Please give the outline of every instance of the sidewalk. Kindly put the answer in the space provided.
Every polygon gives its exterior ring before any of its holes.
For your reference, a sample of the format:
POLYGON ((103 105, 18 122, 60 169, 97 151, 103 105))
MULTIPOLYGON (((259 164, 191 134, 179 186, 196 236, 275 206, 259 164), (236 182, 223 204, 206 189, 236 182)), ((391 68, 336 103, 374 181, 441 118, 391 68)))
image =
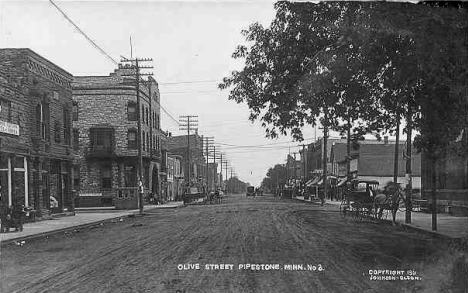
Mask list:
MULTIPOLYGON (((411 216, 412 220, 410 224, 405 224, 405 212, 398 211, 396 215, 396 221, 399 225, 431 233, 433 233, 450 238, 457 239, 468 238, 468 217, 457 217, 446 214, 437 214, 437 231, 432 231, 432 215, 424 212, 412 212, 411 216)), ((338 209, 342 201, 332 201, 327 198, 325 205, 332 205, 338 209)), ((306 200, 302 197, 296 197, 297 200, 311 202, 310 200, 306 200)), ((391 221, 391 215, 389 214, 386 220, 391 221)))
MULTIPOLYGON (((7 233, 0 233, 0 242, 8 241, 16 239, 22 239, 30 237, 34 237, 48 234, 76 227, 98 223, 102 221, 134 215, 139 213, 139 209, 131 210, 126 210, 104 209, 104 212, 95 208, 82 208, 75 212, 75 216, 67 216, 55 218, 47 220, 29 223, 24 224, 24 230, 21 232, 15 232, 13 228, 7 233)), ((163 205, 144 205, 144 211, 162 208, 175 208, 183 206, 183 202, 170 202, 163 205)))

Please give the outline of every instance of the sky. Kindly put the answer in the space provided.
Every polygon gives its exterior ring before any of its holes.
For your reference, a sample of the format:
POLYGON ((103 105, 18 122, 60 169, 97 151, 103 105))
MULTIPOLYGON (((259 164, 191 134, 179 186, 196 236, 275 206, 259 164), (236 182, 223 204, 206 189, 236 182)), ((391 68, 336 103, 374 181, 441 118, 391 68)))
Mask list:
MULTIPOLYGON (((293 142, 291 137, 285 136, 278 139, 265 139, 265 131, 258 122, 252 123, 248 120, 249 110, 245 104, 238 104, 227 99, 230 92, 218 90, 217 85, 234 70, 241 70, 244 63, 231 57, 237 45, 246 43, 240 32, 256 21, 268 27, 275 15, 273 1, 232 1, 228 2, 210 1, 113 1, 53 1, 77 26, 113 59, 120 62, 121 56, 145 58, 153 58, 153 76, 159 84, 162 106, 170 115, 161 110, 162 128, 176 135, 187 134, 179 130, 177 120, 180 115, 198 115, 199 127, 198 134, 213 137, 216 145, 240 179, 253 185, 259 185, 270 166, 285 163, 287 154, 299 151, 299 142, 293 142), (132 41, 132 51, 130 47, 130 37, 132 41)), ((29 48, 74 75, 107 75, 116 69, 115 64, 85 39, 49 1, 4 1, 0 0, 0 48, 29 48)), ((311 126, 304 129, 304 143, 309 143, 322 134, 320 129, 313 130, 311 126)))

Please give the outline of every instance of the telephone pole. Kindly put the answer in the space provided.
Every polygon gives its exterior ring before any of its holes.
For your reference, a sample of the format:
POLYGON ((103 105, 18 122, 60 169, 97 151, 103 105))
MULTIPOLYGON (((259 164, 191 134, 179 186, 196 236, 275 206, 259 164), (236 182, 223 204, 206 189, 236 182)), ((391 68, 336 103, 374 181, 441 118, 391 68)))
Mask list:
POLYGON ((198 116, 196 115, 185 115, 183 116, 179 116, 179 130, 187 130, 187 181, 188 187, 190 187, 191 179, 191 172, 190 151, 190 131, 193 131, 198 129, 198 116))
POLYGON ((206 164, 206 176, 207 188, 207 192, 210 188, 209 175, 209 154, 210 150, 213 146, 214 142, 214 137, 205 137, 205 146, 206 164))
POLYGON ((140 80, 142 76, 151 75, 154 73, 142 73, 140 69, 152 69, 154 66, 141 66, 140 63, 148 62, 152 62, 153 60, 149 58, 133 58, 129 59, 125 58, 122 58, 121 62, 126 63, 130 63, 128 68, 133 72, 130 74, 125 74, 122 76, 131 76, 135 78, 135 84, 137 103, 137 148, 138 152, 137 165, 138 189, 138 201, 139 211, 142 215, 144 206, 143 197, 144 190, 143 183, 143 173, 142 146, 141 139, 142 141, 141 126, 141 118, 144 113, 141 113, 140 88, 140 80))

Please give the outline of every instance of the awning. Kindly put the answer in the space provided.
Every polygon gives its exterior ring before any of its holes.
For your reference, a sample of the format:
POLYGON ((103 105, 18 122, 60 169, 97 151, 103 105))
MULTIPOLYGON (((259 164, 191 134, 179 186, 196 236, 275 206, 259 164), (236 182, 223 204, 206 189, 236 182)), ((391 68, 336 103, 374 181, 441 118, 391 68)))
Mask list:
POLYGON ((320 186, 321 184, 322 186, 323 180, 323 179, 321 179, 316 185, 320 186))
POLYGON ((342 178, 337 185, 337 187, 340 187, 345 185, 347 181, 347 178, 342 178))
POLYGON ((317 177, 317 178, 309 180, 306 185, 308 187, 310 187, 316 185, 317 183, 320 179, 320 177, 317 177))

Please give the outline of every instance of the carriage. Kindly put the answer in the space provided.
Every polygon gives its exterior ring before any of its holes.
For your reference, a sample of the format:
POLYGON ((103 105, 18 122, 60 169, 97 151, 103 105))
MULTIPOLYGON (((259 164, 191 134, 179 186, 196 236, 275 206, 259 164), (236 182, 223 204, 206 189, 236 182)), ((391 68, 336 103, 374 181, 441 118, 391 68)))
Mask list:
POLYGON ((389 212, 391 211, 393 223, 395 223, 396 212, 404 208, 405 200, 401 187, 398 183, 389 182, 385 188, 386 189, 385 194, 379 192, 378 194, 379 182, 374 180, 353 180, 350 184, 349 192, 347 192, 340 205, 340 214, 343 218, 350 217, 360 220, 365 218, 384 219, 388 217, 389 212))
POLYGON ((340 215, 343 217, 347 217, 351 216, 357 219, 362 219, 365 217, 372 217, 374 214, 374 202, 376 191, 379 185, 379 182, 374 180, 353 180, 352 182, 348 182, 350 191, 346 193, 340 205, 340 215))

